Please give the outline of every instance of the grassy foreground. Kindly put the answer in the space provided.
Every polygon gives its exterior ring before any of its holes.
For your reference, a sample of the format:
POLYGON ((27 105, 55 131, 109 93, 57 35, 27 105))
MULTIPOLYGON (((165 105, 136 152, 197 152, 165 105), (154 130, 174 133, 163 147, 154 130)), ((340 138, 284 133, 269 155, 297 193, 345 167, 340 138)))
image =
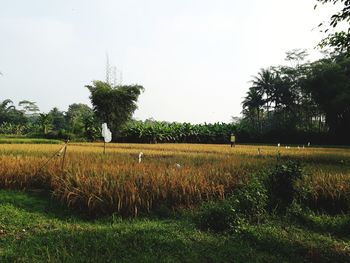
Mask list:
POLYGON ((308 216, 308 223, 303 225, 283 218, 272 218, 263 224, 257 225, 247 225, 241 233, 231 234, 215 234, 197 230, 188 216, 184 215, 168 219, 144 218, 123 220, 118 217, 111 216, 96 220, 90 220, 59 206, 47 196, 42 194, 0 190, 0 262, 349 262, 350 258, 349 250, 350 242, 350 217, 344 215, 333 217, 322 215, 308 216))

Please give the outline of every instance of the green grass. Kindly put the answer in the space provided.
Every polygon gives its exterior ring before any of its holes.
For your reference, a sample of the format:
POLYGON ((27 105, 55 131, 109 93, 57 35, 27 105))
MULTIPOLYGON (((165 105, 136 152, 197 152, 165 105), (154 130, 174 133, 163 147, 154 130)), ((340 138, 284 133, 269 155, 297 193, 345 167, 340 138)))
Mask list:
POLYGON ((334 217, 323 215, 305 215, 296 220, 292 221, 285 218, 273 218, 260 225, 248 225, 244 227, 241 233, 214 234, 197 230, 191 220, 191 216, 184 214, 165 219, 154 218, 124 219, 112 216, 94 220, 78 214, 63 207, 54 202, 48 195, 4 190, 0 190, 0 262, 158 262, 350 262, 349 248, 350 244, 350 236, 347 231, 341 231, 349 226, 350 217, 346 215, 334 217))
POLYGON ((23 136, 18 136, 4 135, 0 135, 0 144, 58 144, 62 143, 62 141, 53 139, 33 138, 27 138, 23 136))

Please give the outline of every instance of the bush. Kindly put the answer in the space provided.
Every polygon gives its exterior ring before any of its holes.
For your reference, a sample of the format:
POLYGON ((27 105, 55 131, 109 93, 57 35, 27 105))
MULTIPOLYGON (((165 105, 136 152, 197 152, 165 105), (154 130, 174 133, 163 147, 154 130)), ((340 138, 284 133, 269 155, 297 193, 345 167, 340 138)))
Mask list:
POLYGON ((200 207, 195 219, 196 224, 199 229, 207 231, 220 232, 227 231, 234 227, 237 218, 237 214, 235 210, 232 206, 230 202, 225 200, 218 202, 211 202, 205 203, 200 207))
POLYGON ((268 197, 267 194, 267 190, 265 186, 262 182, 256 175, 252 175, 248 182, 238 187, 231 198, 229 200, 232 205, 238 213, 240 213, 242 217, 246 218, 250 222, 254 223, 259 222, 265 217, 268 197))
POLYGON ((256 176, 252 176, 248 182, 239 186, 235 192, 227 200, 216 202, 210 202, 203 204, 200 208, 195 220, 198 227, 203 230, 209 230, 215 232, 233 231, 238 232, 242 230, 246 222, 254 223, 259 222, 266 216, 267 195, 267 191, 264 185, 256 176))
POLYGON ((305 225, 308 223, 308 220, 306 216, 305 215, 313 213, 311 211, 304 207, 299 203, 294 200, 290 206, 286 209, 286 217, 291 220, 302 224, 305 225))
POLYGON ((296 196, 297 192, 296 185, 296 181, 302 179, 302 170, 301 166, 299 162, 291 161, 287 161, 281 164, 277 164, 275 168, 269 175, 267 179, 267 186, 269 201, 269 205, 270 209, 276 210, 281 212, 285 212, 286 208, 291 205, 296 196))

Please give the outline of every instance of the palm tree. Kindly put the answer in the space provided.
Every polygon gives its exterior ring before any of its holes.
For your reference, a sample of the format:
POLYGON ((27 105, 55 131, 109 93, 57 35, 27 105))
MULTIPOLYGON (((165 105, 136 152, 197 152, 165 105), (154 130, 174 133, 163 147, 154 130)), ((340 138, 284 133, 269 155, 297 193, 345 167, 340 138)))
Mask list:
POLYGON ((3 101, 0 104, 0 112, 7 112, 11 110, 11 109, 15 109, 15 106, 13 105, 13 101, 9 99, 7 99, 3 101))
POLYGON ((258 74, 258 76, 255 76, 252 82, 254 89, 260 94, 262 94, 262 98, 265 95, 264 103, 266 104, 266 109, 268 114, 272 103, 274 101, 274 97, 276 80, 276 75, 273 71, 272 69, 261 69, 261 70, 258 74))
POLYGON ((257 120, 256 125, 260 130, 261 125, 260 124, 260 117, 261 109, 264 104, 264 102, 261 91, 256 88, 255 86, 251 87, 247 93, 247 95, 244 99, 242 105, 243 103, 243 110, 247 113, 245 114, 249 115, 253 117, 253 123, 255 118, 257 120))
POLYGON ((15 107, 10 99, 3 100, 5 101, 0 102, 0 123, 1 123, 9 121, 9 113, 15 109, 15 107))

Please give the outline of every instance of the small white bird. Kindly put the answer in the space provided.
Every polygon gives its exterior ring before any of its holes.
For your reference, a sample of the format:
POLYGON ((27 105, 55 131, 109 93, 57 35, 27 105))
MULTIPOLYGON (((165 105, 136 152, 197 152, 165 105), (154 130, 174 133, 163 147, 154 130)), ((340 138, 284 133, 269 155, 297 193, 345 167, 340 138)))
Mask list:
POLYGON ((175 167, 179 169, 180 167, 181 169, 181 166, 178 162, 177 164, 176 162, 175 167))
POLYGON ((279 142, 277 146, 280 147, 281 146, 279 142))
POLYGON ((311 143, 309 141, 307 146, 310 147, 311 143))
POLYGON ((143 152, 140 152, 138 156, 138 162, 141 163, 142 159, 143 155, 144 156, 143 152))

